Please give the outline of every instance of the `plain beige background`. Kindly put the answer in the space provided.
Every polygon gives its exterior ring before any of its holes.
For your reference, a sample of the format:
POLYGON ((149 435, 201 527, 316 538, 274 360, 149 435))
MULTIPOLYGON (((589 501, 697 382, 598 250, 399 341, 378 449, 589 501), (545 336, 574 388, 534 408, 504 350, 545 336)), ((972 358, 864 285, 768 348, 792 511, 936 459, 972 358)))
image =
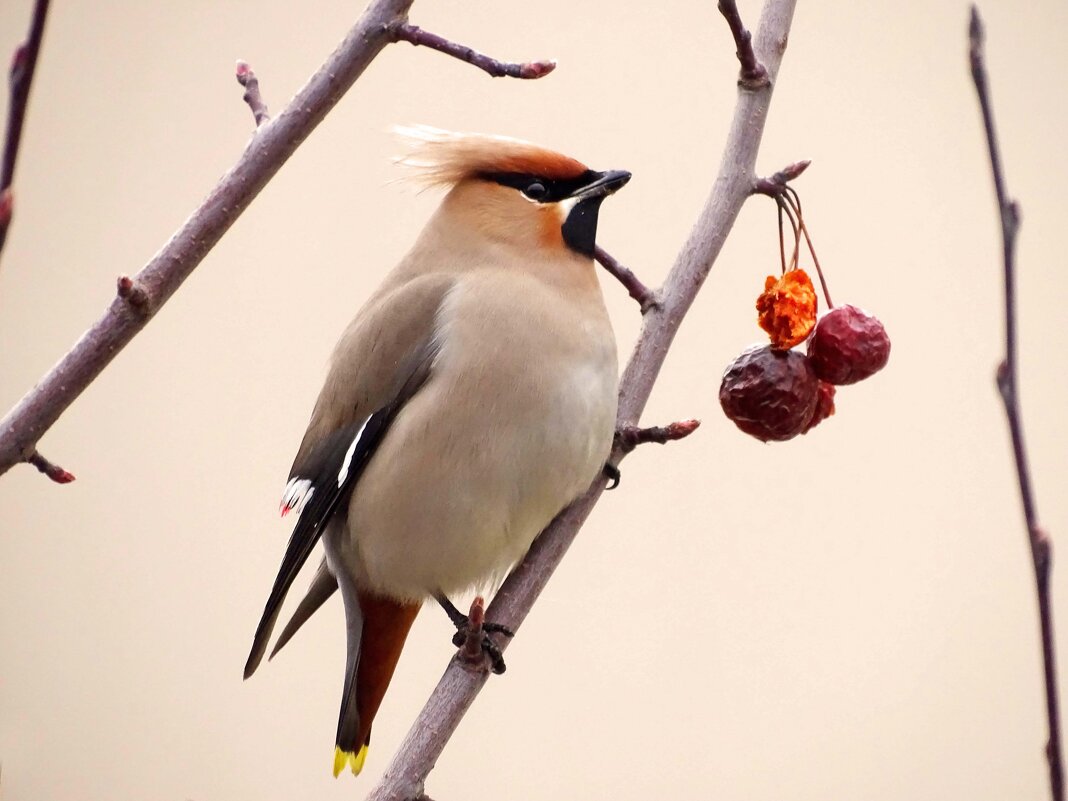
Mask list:
MULTIPOLYGON (((963 2, 799 3, 758 167, 765 173, 804 157, 814 164, 798 185, 836 300, 863 305, 884 319, 894 343, 887 371, 839 394, 838 415, 804 439, 763 447, 722 418, 716 396, 722 368, 758 335, 751 304, 778 258, 772 203, 750 202, 673 348, 645 419, 652 424, 697 415, 705 424, 691 440, 668 448, 647 447, 626 462, 621 490, 604 498, 510 651, 508 675, 492 679, 433 773, 427 790, 437 799, 1044 799, 1043 750, 1045 728, 1031 571, 993 370, 1002 346, 998 244, 989 172, 965 57, 963 2)), ((389 125, 410 122, 523 136, 636 177, 604 210, 599 241, 653 284, 663 277, 709 190, 732 109, 736 68, 732 43, 712 1, 649 3, 416 2, 412 21, 503 58, 558 57, 558 73, 534 84, 492 78, 443 56, 403 44, 387 49, 151 325, 44 438, 41 450, 79 476, 62 488, 22 466, 0 479, 0 750, 3 801, 98 799, 248 800, 359 798, 372 786, 451 655, 449 624, 436 608, 421 615, 378 721, 365 775, 334 780, 329 772, 344 656, 341 604, 331 603, 281 656, 245 684, 240 670, 290 528, 277 518, 277 500, 336 335, 432 212, 438 197, 399 182, 389 125)), ((105 308, 118 274, 134 272, 160 247, 243 149, 253 124, 232 76, 237 57, 255 66, 272 110, 278 110, 340 39, 360 10, 360 3, 226 2, 146 3, 73 1, 53 4, 17 177, 18 209, 0 272, 0 407, 10 408, 105 308)), ((1022 201, 1021 282, 1023 396, 1040 512, 1060 545, 1054 587, 1065 631, 1068 536, 1064 227, 1068 9, 1050 2, 986 4, 993 83, 1011 190, 1022 201)), ((619 286, 604 284, 624 359, 639 317, 619 286)), ((0 8, 0 47, 14 45, 26 27, 29 1, 0 8)), ((754 25, 760 4, 746 1, 742 13, 754 25)))

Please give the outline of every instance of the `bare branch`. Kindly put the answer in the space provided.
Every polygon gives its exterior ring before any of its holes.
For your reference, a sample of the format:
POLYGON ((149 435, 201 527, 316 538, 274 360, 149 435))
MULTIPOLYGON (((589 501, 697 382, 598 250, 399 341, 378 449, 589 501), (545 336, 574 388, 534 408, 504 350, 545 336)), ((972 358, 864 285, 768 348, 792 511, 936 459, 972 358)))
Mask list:
POLYGON ((594 257, 604 268, 626 288, 629 294, 639 305, 642 315, 659 304, 655 292, 644 285, 632 271, 619 262, 598 245, 595 249, 594 257))
POLYGON ((1049 737, 1046 750, 1052 799, 1064 801, 1064 788, 1054 642, 1050 590, 1051 544, 1048 535, 1039 525, 1024 440, 1018 391, 1017 328, 1015 245, 1020 222, 1019 208, 1007 193, 989 91, 984 52, 984 31, 977 7, 972 5, 969 26, 970 66, 982 114, 1000 216, 1005 297, 1006 356, 997 369, 997 383, 1004 405, 1010 431, 1017 476, 1034 570, 1039 611, 1049 737))
POLYGON ((35 450, 34 450, 26 460, 30 464, 35 467, 53 481, 60 484, 72 483, 75 479, 75 476, 59 466, 51 462, 35 450))
POLYGON ((27 39, 14 51, 9 74, 9 108, 3 153, 0 162, 0 251, 3 248, 13 212, 13 193, 11 189, 31 87, 44 30, 50 0, 36 0, 27 39))
POLYGON ((768 73, 764 66, 757 58, 753 48, 751 34, 744 26, 735 0, 719 0, 718 9, 726 20, 736 44, 736 54, 740 64, 739 86, 748 90, 756 90, 766 86, 771 82, 768 73))
MULTIPOLYGON (((767 80, 761 88, 740 87, 731 128, 712 191, 686 243, 682 247, 659 296, 660 304, 644 315, 642 331, 621 380, 617 428, 636 426, 679 326, 707 276, 755 182, 754 168, 771 98, 772 84, 785 48, 796 0, 765 0, 755 47, 766 68, 767 80)), ((489 675, 465 670, 451 662, 375 789, 368 796, 369 801, 407 801, 423 794, 425 780, 457 726, 489 675)), ((504 582, 486 613, 488 618, 517 631, 606 487, 604 478, 599 476, 587 492, 562 512, 535 541, 525 558, 504 582)), ((624 455, 617 450, 612 460, 613 464, 624 455)))
POLYGON ((240 60, 236 63, 235 75, 239 84, 245 88, 243 99, 253 113, 255 123, 258 127, 270 120, 270 117, 267 106, 261 94, 258 78, 247 62, 240 60))
POLYGON ((555 61, 547 60, 519 63, 502 62, 466 46, 458 44, 406 22, 400 22, 393 27, 393 41, 404 41, 416 46, 425 46, 466 62, 483 70, 493 77, 509 77, 523 79, 537 79, 543 77, 553 71, 557 65, 555 61))
MULTIPOLYGON (((386 44, 402 40, 436 49, 472 64, 493 75, 532 79, 544 76, 555 68, 555 62, 543 61, 520 64, 503 63, 408 24, 405 18, 413 0, 375 0, 336 50, 268 128, 263 128, 254 142, 175 235, 135 277, 119 279, 119 297, 53 369, 0 422, 0 475, 31 456, 39 439, 179 287, 277 171, 343 95, 386 44)), ((239 62, 235 73, 259 127, 269 119, 254 72, 243 62, 239 62)), ((0 244, 11 210, 12 194, 0 192, 0 244)), ((47 9, 47 0, 38 0, 37 9, 47 9)))
POLYGON ((131 281, 140 292, 116 298, 105 312, 47 375, 0 421, 0 476, 18 462, 29 460, 40 439, 69 406, 161 308, 298 147, 353 84, 379 52, 392 41, 394 26, 404 20, 413 0, 374 0, 339 46, 269 126, 263 128, 252 143, 177 232, 131 281))

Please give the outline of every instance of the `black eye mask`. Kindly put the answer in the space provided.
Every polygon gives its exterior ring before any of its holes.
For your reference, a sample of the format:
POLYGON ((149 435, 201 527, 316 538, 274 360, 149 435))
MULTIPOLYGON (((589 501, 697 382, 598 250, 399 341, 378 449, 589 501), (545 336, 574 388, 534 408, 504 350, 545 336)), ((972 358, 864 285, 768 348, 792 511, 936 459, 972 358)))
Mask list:
POLYGON ((486 180, 517 189, 530 199, 542 203, 552 203, 566 200, 599 178, 601 174, 592 170, 588 170, 580 176, 569 179, 552 179, 532 174, 506 173, 489 173, 481 176, 486 180))

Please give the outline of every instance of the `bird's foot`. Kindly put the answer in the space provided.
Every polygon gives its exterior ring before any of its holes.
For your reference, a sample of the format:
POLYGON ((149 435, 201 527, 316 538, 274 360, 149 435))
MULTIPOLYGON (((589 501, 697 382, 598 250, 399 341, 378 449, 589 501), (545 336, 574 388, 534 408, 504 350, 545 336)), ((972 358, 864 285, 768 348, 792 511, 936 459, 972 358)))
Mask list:
MULTIPOLYGON (((481 620, 473 624, 471 618, 459 611, 443 594, 436 598, 457 630, 452 639, 452 643, 459 648, 463 647, 473 634, 482 633, 480 644, 482 652, 486 654, 490 662, 492 672, 499 675, 505 672, 506 667, 501 650, 489 634, 499 634, 511 639, 515 633, 505 625, 481 620)), ((479 609, 481 615, 481 605, 479 609)))
MULTIPOLYGON (((489 635, 495 632, 509 638, 514 637, 514 632, 502 625, 488 622, 481 624, 482 636, 480 645, 482 652, 486 654, 490 662, 492 672, 498 675, 503 674, 507 668, 500 648, 489 635)), ((459 648, 464 646, 472 632, 473 628, 468 620, 468 616, 464 615, 463 623, 457 623, 457 630, 452 639, 453 644, 459 648)))

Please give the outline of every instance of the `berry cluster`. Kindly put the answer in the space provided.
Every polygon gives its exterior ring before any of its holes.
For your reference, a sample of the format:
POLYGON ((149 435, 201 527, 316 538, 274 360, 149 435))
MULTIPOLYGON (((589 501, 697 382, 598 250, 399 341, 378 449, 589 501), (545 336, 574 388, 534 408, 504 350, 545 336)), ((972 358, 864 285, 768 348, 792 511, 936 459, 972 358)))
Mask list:
POLYGON ((847 385, 868 378, 887 364, 891 343, 881 322, 854 305, 834 306, 803 220, 799 198, 793 189, 785 185, 781 194, 777 195, 782 275, 767 277, 764 291, 757 299, 758 324, 769 334, 770 345, 749 347, 725 369, 719 393, 722 410, 744 432, 763 441, 784 441, 804 433, 834 413, 836 386, 847 385), (810 277, 798 265, 802 235, 813 258, 829 311, 817 320, 818 299, 810 277), (794 235, 794 251, 787 265, 783 233, 784 214, 789 219, 794 235), (792 349, 808 340, 807 353, 792 349))

